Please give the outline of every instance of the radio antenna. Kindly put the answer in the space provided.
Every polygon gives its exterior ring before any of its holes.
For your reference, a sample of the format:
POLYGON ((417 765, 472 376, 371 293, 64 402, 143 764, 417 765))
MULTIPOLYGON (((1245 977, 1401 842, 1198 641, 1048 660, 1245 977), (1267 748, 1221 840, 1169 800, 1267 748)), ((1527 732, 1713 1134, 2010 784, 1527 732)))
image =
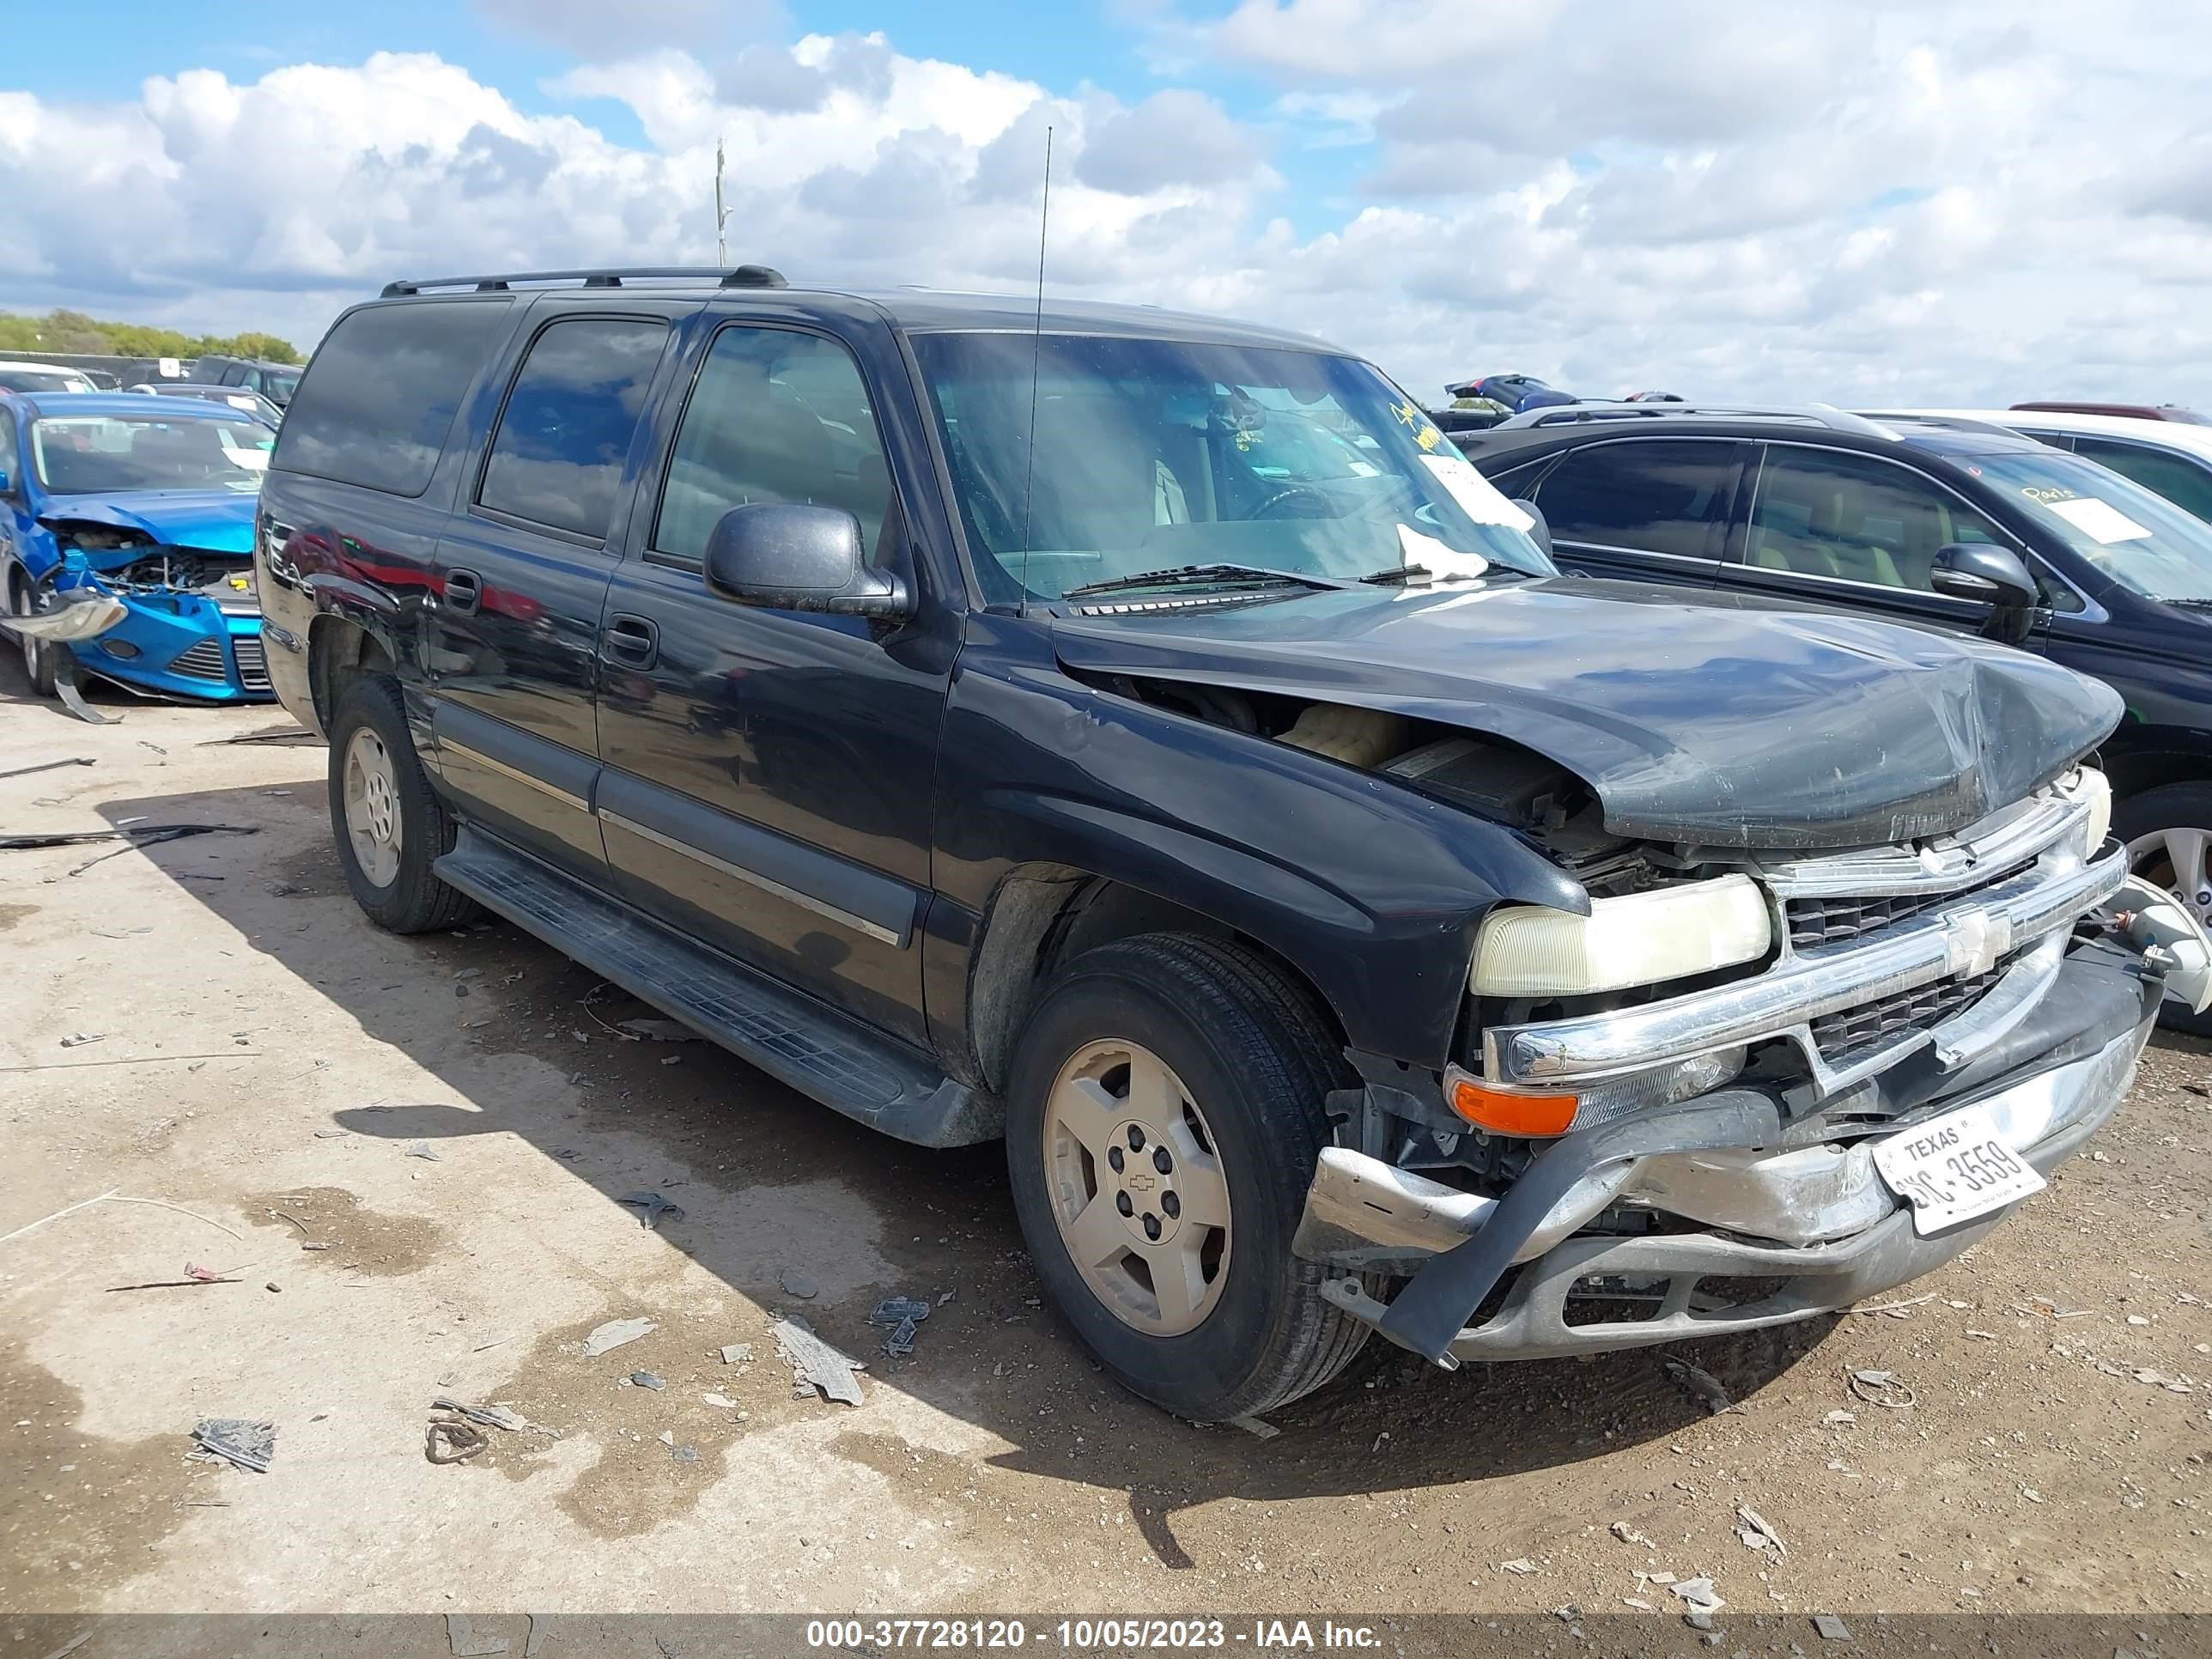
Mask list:
POLYGON ((1027 579, 1032 542, 1031 519, 1040 362, 1053 139, 1053 128, 1048 125, 1041 216, 1038 267, 1033 337, 1031 392, 1028 442, 1026 453, 1023 530, 1024 544, 1019 580, 1021 592, 1018 603, 1018 615, 1025 616, 1029 591, 1027 579))

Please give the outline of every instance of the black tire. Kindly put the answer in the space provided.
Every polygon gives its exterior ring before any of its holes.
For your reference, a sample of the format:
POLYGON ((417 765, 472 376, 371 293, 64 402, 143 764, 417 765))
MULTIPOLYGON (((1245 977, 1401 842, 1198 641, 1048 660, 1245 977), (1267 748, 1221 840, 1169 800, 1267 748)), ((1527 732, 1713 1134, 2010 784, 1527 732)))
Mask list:
POLYGON ((458 829, 431 787, 412 744, 398 686, 386 676, 360 676, 344 683, 330 732, 329 798, 334 836, 347 882, 363 913, 386 931, 406 934, 453 928, 476 917, 479 909, 471 900, 434 875, 432 864, 454 845, 458 829), (374 732, 391 758, 400 828, 397 870, 390 880, 380 886, 363 868, 349 833, 344 798, 344 769, 355 734, 365 727, 374 732))
MULTIPOLYGON (((52 697, 57 692, 56 646, 24 636, 17 636, 21 655, 32 690, 40 696, 52 697)), ((20 570, 11 574, 8 596, 9 614, 19 616, 34 614, 37 607, 33 586, 20 570)))
POLYGON ((1042 994, 1017 1042, 1008 1101, 1007 1152, 1015 1204, 1030 1250, 1054 1304, 1105 1367, 1129 1390, 1193 1421, 1212 1422, 1265 1412, 1321 1387, 1341 1371, 1364 1342, 1369 1328, 1322 1299, 1323 1268, 1295 1257, 1291 1248, 1321 1149, 1330 1139, 1323 1103, 1328 1091, 1355 1082, 1330 1031, 1302 988, 1253 951, 1208 939, 1156 933, 1104 945, 1069 963, 1042 994), (1147 1047, 1181 1079, 1207 1122, 1229 1192, 1232 1226, 1219 1297, 1195 1328, 1171 1337, 1146 1333, 1117 1317, 1076 1268, 1055 1219, 1044 1146, 1047 1099, 1064 1065, 1087 1043, 1109 1038, 1147 1047))
MULTIPOLYGON (((2212 834, 2212 782, 2181 782, 2152 788, 2123 799, 2113 808, 2112 833, 2130 847, 2139 839, 2159 831, 2179 828, 2197 829, 2212 834)), ((2203 1013, 2191 1012, 2177 1001, 2169 1000, 2163 1005, 2160 1023, 2169 1029, 2212 1041, 2212 1009, 2203 1013)), ((2171 860, 2154 851, 2132 860, 2135 871, 2170 891, 2172 879, 2171 860)))

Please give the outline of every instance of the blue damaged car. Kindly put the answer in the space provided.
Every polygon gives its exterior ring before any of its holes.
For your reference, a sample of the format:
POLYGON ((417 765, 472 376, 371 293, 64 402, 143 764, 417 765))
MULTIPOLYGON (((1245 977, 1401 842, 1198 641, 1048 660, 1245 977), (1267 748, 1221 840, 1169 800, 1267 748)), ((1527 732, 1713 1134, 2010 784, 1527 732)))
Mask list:
POLYGON ((33 687, 91 716, 74 691, 80 673, 110 680, 142 694, 226 702, 270 699, 252 563, 254 511, 274 435, 264 423, 203 401, 135 395, 0 394, 0 576, 8 605, 4 623, 16 636, 33 687))

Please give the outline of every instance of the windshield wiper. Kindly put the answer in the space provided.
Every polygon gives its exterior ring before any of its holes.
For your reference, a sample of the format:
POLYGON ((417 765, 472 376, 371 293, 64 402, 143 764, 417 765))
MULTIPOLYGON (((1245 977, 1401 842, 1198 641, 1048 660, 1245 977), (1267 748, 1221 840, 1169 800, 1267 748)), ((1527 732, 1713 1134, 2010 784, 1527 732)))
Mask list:
POLYGON ((1239 580, 1298 585, 1318 590, 1340 589, 1351 584, 1308 573, 1288 571, 1242 564, 1217 562, 1158 570, 1108 579, 1064 591, 1061 599, 1070 599, 1145 587, 1203 585, 1239 580))

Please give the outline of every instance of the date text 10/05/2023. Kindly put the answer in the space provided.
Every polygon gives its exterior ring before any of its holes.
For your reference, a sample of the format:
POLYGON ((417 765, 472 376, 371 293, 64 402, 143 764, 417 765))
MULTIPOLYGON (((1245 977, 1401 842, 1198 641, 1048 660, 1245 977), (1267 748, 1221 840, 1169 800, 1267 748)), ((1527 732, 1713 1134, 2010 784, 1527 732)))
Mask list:
POLYGON ((848 1649, 863 1647, 956 1651, 1021 1649, 1031 1644, 1079 1652, 1139 1652, 1234 1649, 1261 1654, 1378 1649, 1382 1643, 1370 1626, 1292 1619, 1252 1619, 1239 1624, 1206 1618, 1152 1619, 1103 1617, 1040 1621, 1034 1632, 1024 1620, 998 1618, 834 1619, 809 1620, 805 1631, 809 1648, 848 1649))

